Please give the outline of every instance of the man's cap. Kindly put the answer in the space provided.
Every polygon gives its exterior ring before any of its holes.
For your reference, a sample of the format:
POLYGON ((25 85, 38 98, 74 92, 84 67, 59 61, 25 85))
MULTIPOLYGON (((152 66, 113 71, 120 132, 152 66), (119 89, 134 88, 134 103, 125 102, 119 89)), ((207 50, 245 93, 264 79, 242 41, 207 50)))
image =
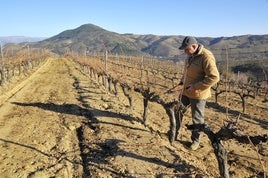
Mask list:
POLYGON ((197 41, 194 37, 188 36, 186 37, 185 37, 183 41, 181 46, 178 48, 181 50, 183 50, 189 45, 197 44, 197 41))

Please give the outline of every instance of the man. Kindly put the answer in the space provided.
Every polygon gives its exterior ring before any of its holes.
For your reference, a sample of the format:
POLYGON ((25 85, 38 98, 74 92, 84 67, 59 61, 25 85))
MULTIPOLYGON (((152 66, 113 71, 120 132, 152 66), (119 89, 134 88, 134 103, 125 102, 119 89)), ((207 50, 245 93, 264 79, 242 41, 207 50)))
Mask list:
MULTIPOLYGON (((211 87, 219 81, 219 73, 216 65, 214 56, 211 51, 210 51, 200 44, 198 44, 195 38, 187 35, 184 39, 179 49, 183 50, 188 56, 185 62, 185 69, 183 78, 182 83, 184 85, 182 94, 179 98, 181 102, 186 109, 189 105, 191 106, 192 120, 193 124, 204 124, 204 111, 206 103, 206 99, 211 96, 211 87)), ((199 146, 200 140, 200 132, 196 131, 192 131, 191 137, 192 143, 190 147, 193 150, 197 150, 199 146)), ((182 120, 182 114, 180 120, 182 120)))

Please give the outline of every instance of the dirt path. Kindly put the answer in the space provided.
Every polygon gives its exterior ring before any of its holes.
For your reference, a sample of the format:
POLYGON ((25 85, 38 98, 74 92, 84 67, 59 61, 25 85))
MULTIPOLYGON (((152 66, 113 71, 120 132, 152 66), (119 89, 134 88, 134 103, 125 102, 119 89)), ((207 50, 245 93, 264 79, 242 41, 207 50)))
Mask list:
POLYGON ((71 109, 73 104, 77 103, 77 94, 72 85, 74 81, 72 77, 69 73, 69 68, 63 60, 48 60, 45 64, 26 80, 5 95, 5 101, 0 108, 0 147, 1 151, 0 158, 0 174, 4 177, 69 177, 82 175, 82 170, 79 145, 76 132, 76 128, 78 128, 82 118, 76 115, 73 117, 71 109))
MULTIPOLYGON (((109 94, 95 81, 85 74, 72 62, 66 59, 49 59, 36 71, 32 75, 8 92, 0 96, 0 177, 119 177, 140 177, 144 178, 163 177, 194 177, 199 174, 205 177, 218 177, 217 163, 208 139, 204 136, 201 148, 195 152, 189 151, 185 146, 189 137, 189 131, 182 128, 180 139, 185 142, 177 142, 171 146, 166 135, 169 128, 169 122, 164 110, 159 105, 151 103, 149 107, 148 126, 146 127, 141 123, 142 109, 141 97, 136 93, 132 93, 134 100, 134 108, 131 112, 127 107, 127 99, 120 90, 118 98, 109 94)), ((248 177, 257 171, 247 170, 251 166, 248 162, 244 169, 239 168, 236 172, 236 177, 248 177)), ((254 168, 260 170, 257 156, 253 152, 250 156, 256 163, 254 168)))

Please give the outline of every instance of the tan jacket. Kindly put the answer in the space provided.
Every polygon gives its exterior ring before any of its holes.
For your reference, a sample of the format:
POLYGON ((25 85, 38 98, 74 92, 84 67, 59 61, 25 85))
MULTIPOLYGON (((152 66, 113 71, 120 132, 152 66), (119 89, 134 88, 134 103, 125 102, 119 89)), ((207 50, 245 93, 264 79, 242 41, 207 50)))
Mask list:
POLYGON ((196 54, 187 58, 186 61, 185 71, 184 78, 184 88, 187 88, 187 86, 191 85, 195 90, 191 92, 186 89, 184 89, 183 94, 190 98, 195 99, 206 99, 211 96, 211 87, 219 81, 220 77, 219 78, 219 73, 216 65, 214 55, 210 51, 206 49, 201 45, 200 44, 197 54, 196 54))

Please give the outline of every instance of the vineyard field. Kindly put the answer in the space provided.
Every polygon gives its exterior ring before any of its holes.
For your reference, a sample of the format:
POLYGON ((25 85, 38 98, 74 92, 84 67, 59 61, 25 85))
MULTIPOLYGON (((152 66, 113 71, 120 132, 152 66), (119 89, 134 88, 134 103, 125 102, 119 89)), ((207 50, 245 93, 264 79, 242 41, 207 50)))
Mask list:
MULTIPOLYGON (((189 150, 190 132, 185 125, 191 124, 190 109, 186 112, 178 138, 171 145, 168 134, 170 127, 170 120, 163 106, 156 102, 148 102, 146 125, 144 121, 144 97, 133 88, 150 86, 150 92, 157 94, 165 101, 172 101, 178 97, 180 89, 175 86, 182 74, 182 70, 179 65, 165 65, 158 63, 149 63, 155 68, 147 68, 139 63, 125 63, 123 67, 118 65, 119 59, 108 64, 106 70, 111 78, 102 78, 105 68, 104 60, 85 63, 85 59, 75 60, 73 56, 59 58, 47 58, 33 71, 24 76, 16 77, 0 88, 0 175, 5 177, 121 177, 153 178, 158 177, 220 177, 217 160, 209 138, 203 133, 200 149, 193 151, 189 150), (129 98, 127 97, 122 84, 131 88, 127 93, 131 98, 131 108, 129 98), (106 79, 112 80, 114 85, 106 86, 106 79)), ((220 90, 214 90, 213 95, 207 102, 205 117, 206 121, 215 133, 229 120, 236 120, 241 131, 247 135, 262 135, 267 134, 268 126, 268 111, 263 92, 255 98, 246 98, 246 108, 243 113, 241 98, 233 92, 229 91, 219 95, 217 103, 215 101, 215 93, 223 90, 224 84, 220 90), (232 101, 228 103, 229 109, 225 107, 227 101, 232 101)), ((241 143, 233 139, 222 141, 228 155, 228 161, 230 177, 242 178, 247 177, 261 177, 268 174, 268 151, 267 142, 263 143, 262 147, 241 143)))

